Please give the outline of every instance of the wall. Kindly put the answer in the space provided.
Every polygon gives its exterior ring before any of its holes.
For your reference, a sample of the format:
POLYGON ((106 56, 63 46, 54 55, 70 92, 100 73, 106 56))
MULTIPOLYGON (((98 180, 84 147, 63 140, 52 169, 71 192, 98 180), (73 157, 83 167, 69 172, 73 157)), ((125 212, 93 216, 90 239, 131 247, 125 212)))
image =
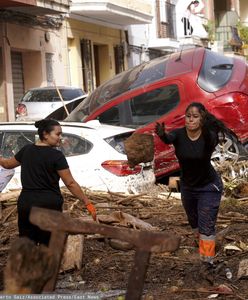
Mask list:
MULTIPOLYGON (((70 76, 71 84, 76 85, 83 87, 82 68, 81 51, 80 44, 80 40, 87 39, 91 41, 92 45, 92 52, 93 50, 93 45, 97 45, 100 52, 98 56, 101 69, 99 76, 100 82, 101 83, 111 78, 115 75, 115 61, 113 49, 115 45, 121 44, 122 38, 121 31, 118 29, 110 28, 95 24, 91 23, 88 23, 73 19, 67 19, 64 29, 66 33, 69 45, 69 52, 65 60, 65 64, 67 67, 67 72, 70 76)), ((96 82, 95 77, 92 81, 96 82)), ((94 54, 93 56, 93 61, 94 59, 94 54)), ((94 60, 93 62, 93 67, 94 65, 94 60)))
MULTIPOLYGON (((4 77, 1 84, 2 87, 0 91, 0 108, 5 107, 4 115, 5 120, 14 120, 14 105, 13 94, 12 77, 10 53, 13 51, 22 52, 24 85, 24 89, 26 90, 33 87, 42 86, 47 86, 47 81, 46 66, 45 53, 53 53, 53 68, 54 78, 57 85, 63 85, 68 82, 67 77, 65 75, 63 61, 64 52, 67 46, 63 38, 62 32, 59 30, 45 29, 32 26, 9 23, 0 23, 0 47, 3 46, 3 69, 4 77), (4 95, 2 94, 6 91, 4 95)), ((1 118, 1 108, 0 110, 0 120, 1 118)))
POLYGON ((244 25, 248 26, 248 4, 247 0, 240 0, 240 16, 241 22, 242 22, 246 23, 244 25))

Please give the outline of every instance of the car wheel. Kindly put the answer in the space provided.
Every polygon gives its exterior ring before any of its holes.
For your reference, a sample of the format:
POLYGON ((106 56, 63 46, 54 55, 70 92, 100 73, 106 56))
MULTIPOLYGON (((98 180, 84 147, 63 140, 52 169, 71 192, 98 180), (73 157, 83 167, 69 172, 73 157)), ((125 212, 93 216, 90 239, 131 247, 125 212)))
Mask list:
POLYGON ((242 144, 235 140, 235 138, 232 139, 231 137, 225 136, 225 138, 221 140, 219 144, 216 146, 215 150, 212 155, 212 162, 215 166, 215 162, 222 163, 226 161, 229 161, 234 163, 242 159, 246 159, 248 158, 246 150, 242 144))

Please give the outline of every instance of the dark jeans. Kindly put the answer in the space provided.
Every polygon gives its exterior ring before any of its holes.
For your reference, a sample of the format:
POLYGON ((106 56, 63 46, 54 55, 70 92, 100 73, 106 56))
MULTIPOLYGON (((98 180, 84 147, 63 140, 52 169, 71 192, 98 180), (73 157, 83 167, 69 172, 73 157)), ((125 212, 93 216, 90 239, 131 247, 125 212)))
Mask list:
POLYGON ((19 236, 24 236, 29 238, 35 242, 35 243, 44 244, 48 246, 50 238, 50 232, 42 230, 37 226, 32 224, 29 220, 30 211, 32 207, 37 207, 50 209, 55 210, 62 211, 63 200, 62 196, 56 194, 51 192, 22 192, 19 197, 17 205, 18 211, 18 220, 19 236))
POLYGON ((186 212, 190 226, 194 229, 195 228, 199 228, 199 233, 208 236, 215 235, 215 226, 221 198, 222 193, 223 189, 223 185, 221 180, 218 174, 214 180, 214 181, 202 187, 198 187, 198 188, 186 186, 182 181, 180 185, 182 202, 182 203, 186 212))

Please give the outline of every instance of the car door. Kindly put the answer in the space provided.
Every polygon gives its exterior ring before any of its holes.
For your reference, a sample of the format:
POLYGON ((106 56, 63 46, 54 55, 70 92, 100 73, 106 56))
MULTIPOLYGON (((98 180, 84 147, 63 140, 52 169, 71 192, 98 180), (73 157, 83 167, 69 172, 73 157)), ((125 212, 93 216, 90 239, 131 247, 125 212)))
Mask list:
POLYGON ((184 110, 187 102, 182 82, 178 80, 165 80, 158 83, 144 87, 135 95, 130 97, 126 97, 123 101, 119 102, 100 113, 97 118, 101 123, 136 128, 136 132, 154 134, 155 150, 155 171, 156 177, 179 169, 178 163, 175 155, 173 146, 164 144, 154 133, 154 129, 156 121, 161 121, 165 122, 167 129, 171 130, 178 127, 183 124, 184 116, 184 110))

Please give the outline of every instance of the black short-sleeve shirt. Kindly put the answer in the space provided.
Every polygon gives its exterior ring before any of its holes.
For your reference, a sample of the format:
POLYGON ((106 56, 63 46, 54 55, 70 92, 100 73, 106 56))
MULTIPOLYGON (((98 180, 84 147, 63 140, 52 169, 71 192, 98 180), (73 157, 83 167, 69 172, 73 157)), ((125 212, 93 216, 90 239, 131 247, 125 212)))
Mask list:
POLYGON ((69 168, 67 161, 63 153, 55 148, 48 146, 38 146, 34 144, 30 144, 25 146, 15 155, 15 159, 21 163, 21 179, 23 191, 51 191, 60 194, 59 181, 60 178, 57 171, 69 168))
POLYGON ((210 131, 208 135, 208 140, 206 140, 201 133, 200 137, 197 140, 193 141, 188 137, 185 127, 174 130, 164 136, 163 141, 168 144, 173 144, 175 148, 175 153, 178 159, 181 170, 181 178, 184 183, 189 186, 195 187, 199 187, 209 183, 213 181, 216 175, 216 172, 213 167, 211 163, 211 157, 216 145, 218 141, 218 137, 217 133, 210 131))

